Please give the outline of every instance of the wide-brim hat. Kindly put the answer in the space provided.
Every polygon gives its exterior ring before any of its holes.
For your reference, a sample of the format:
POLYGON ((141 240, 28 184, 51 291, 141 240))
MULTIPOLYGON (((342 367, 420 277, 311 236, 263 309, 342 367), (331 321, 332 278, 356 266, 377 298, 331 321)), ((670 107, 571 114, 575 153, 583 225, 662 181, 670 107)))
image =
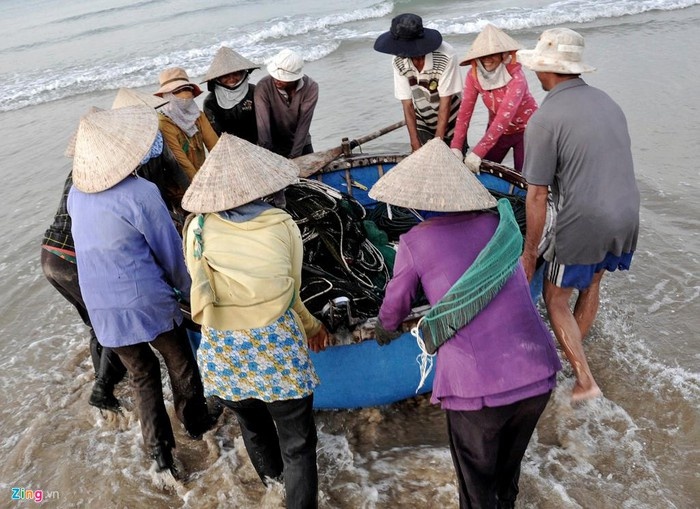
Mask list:
POLYGON ((232 49, 224 46, 219 49, 215 55, 214 58, 201 84, 228 74, 240 71, 250 71, 261 68, 260 66, 247 59, 232 49))
POLYGON ((442 43, 443 38, 439 31, 423 27, 422 17, 414 14, 407 13, 396 16, 392 20, 391 27, 389 31, 382 34, 375 40, 374 47, 376 51, 401 57, 416 57, 425 55, 438 49, 442 43))
POLYGON ((160 88, 153 94, 160 97, 164 94, 174 91, 185 86, 191 86, 193 89, 194 98, 202 93, 201 88, 195 83, 191 82, 185 70, 178 67, 171 68, 168 68, 162 71, 159 76, 159 80, 160 88))
MULTIPOLYGON (((76 128, 73 132, 67 144, 66 148, 64 152, 64 156, 69 158, 73 158, 75 150, 75 145, 77 137, 78 129, 76 128)), ((103 111, 103 109, 95 106, 91 106, 88 110, 86 114, 93 113, 99 111, 103 111)))
POLYGON ((220 212, 240 206, 276 192, 298 181, 299 168, 295 163, 288 159, 230 134, 223 133, 207 158, 194 177, 182 200, 182 207, 189 212, 200 213, 220 212))
POLYGON ((521 45, 503 31, 491 24, 487 24, 477 36, 466 54, 460 61, 460 65, 463 66, 470 64, 473 60, 489 55, 514 51, 521 49, 521 45))
POLYGON ((418 150, 407 157, 379 179, 369 191, 369 196, 375 200, 393 205, 420 210, 443 212, 471 211, 488 209, 497 206, 497 201, 441 139, 435 138, 429 141, 418 150))
POLYGON ((578 74, 595 71, 595 67, 589 66, 582 61, 584 46, 584 38, 579 33, 567 28, 555 28, 544 31, 540 36, 536 46, 533 50, 522 49, 517 52, 517 60, 528 68, 536 72, 550 72, 560 74, 578 74))
POLYGON ((112 105, 112 109, 129 106, 144 105, 151 107, 155 109, 167 104, 169 100, 158 96, 142 93, 134 89, 121 87, 118 91, 112 105))
POLYGON ((303 69, 304 62, 302 57, 297 53, 289 49, 284 49, 275 55, 267 65, 267 71, 274 79, 285 82, 291 82, 299 80, 304 76, 303 69))
POLYGON ((77 133, 73 158, 73 182, 76 188, 85 193, 97 193, 110 188, 121 181, 134 171, 149 152, 158 131, 158 116, 153 108, 143 105, 138 105, 90 113, 81 118, 77 133))

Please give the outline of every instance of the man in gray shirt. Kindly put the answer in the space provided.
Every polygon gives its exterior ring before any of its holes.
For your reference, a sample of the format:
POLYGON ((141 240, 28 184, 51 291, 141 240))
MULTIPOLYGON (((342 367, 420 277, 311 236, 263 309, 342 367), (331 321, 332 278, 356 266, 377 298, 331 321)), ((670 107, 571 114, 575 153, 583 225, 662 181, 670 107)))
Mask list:
POLYGON ((582 346, 582 341, 589 331, 598 310, 600 284, 604 271, 628 270, 638 238, 640 197, 635 180, 628 127, 623 111, 607 94, 586 84, 579 76, 595 69, 581 62, 584 45, 583 36, 567 28, 556 28, 544 31, 534 50, 518 51, 518 60, 535 72, 544 90, 549 92, 538 111, 532 116, 525 132, 525 160, 523 173, 529 184, 526 204, 527 226, 523 263, 529 278, 533 276, 546 217, 548 195, 550 188, 556 219, 549 245, 544 249, 545 267, 544 298, 554 332, 573 368, 576 378, 571 402, 594 398, 602 394, 590 370, 582 346), (572 313, 568 302, 575 288, 578 296, 572 313))

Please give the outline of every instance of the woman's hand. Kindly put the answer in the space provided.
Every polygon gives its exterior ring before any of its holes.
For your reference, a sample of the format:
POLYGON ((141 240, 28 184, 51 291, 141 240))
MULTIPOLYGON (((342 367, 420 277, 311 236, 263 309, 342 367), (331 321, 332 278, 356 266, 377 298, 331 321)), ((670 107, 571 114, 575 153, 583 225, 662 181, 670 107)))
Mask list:
POLYGON ((322 324, 320 329, 317 334, 313 336, 308 338, 308 346, 313 352, 317 353, 325 349, 330 343, 331 336, 325 326, 322 324))

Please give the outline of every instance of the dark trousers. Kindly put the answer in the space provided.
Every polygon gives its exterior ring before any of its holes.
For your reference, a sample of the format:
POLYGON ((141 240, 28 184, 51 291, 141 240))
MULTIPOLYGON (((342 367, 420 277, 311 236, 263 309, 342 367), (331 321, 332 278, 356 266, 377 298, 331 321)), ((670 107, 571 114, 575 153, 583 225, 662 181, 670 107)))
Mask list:
POLYGON ((451 452, 459 484, 460 509, 504 509, 513 507, 517 496, 521 462, 536 425, 549 400, 550 392, 508 405, 499 407, 485 407, 477 411, 458 411, 446 410, 451 452))
POLYGON ((284 479, 286 495, 286 507, 290 509, 317 508, 318 478, 316 458, 317 435, 313 411, 313 395, 304 398, 279 401, 268 403, 255 399, 249 399, 237 402, 221 400, 223 404, 234 410, 240 425, 245 446, 253 465, 263 482, 268 478, 279 480, 284 479))
POLYGON ((46 278, 55 289, 69 302, 73 305, 78 312, 82 321, 89 328, 90 338, 90 349, 94 369, 97 378, 112 386, 116 385, 125 375, 126 369, 117 355, 109 348, 104 348, 98 341, 91 324, 87 309, 83 300, 79 285, 77 265, 54 254, 42 248, 41 253, 41 266, 46 278))
POLYGON ((158 445, 169 448, 176 447, 171 424, 164 404, 161 380, 160 362, 151 348, 155 348, 164 359, 171 383, 175 413, 190 435, 197 436, 207 429, 209 419, 200 376, 192 350, 184 328, 180 326, 158 336, 152 342, 114 348, 131 375, 144 443, 149 452, 158 445))
POLYGON ((513 149, 514 169, 519 172, 522 170, 524 159, 524 132, 508 135, 501 135, 496 143, 484 157, 484 159, 495 162, 501 163, 511 148, 513 149))

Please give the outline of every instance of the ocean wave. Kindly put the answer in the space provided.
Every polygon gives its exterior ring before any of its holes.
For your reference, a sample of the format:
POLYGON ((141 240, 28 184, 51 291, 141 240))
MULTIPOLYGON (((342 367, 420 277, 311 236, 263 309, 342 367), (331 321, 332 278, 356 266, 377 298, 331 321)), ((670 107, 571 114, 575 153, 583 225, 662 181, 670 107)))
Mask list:
MULTIPOLYGON (((159 71, 166 67, 176 65, 184 67, 195 77, 203 74, 220 45, 230 46, 255 62, 264 63, 281 49, 287 47, 298 51, 308 62, 321 59, 338 49, 343 41, 373 39, 387 28, 386 18, 394 13, 395 1, 381 0, 353 10, 333 13, 320 16, 304 15, 273 18, 244 27, 232 25, 223 32, 222 40, 216 44, 166 51, 158 54, 133 56, 125 52, 121 60, 70 66, 48 70, 40 69, 34 71, 0 76, 6 86, 0 91, 0 111, 9 111, 81 94, 124 87, 156 86, 159 71)), ((513 31, 530 29, 566 23, 586 23, 598 19, 630 16, 656 10, 675 10, 697 5, 700 0, 564 0, 533 8, 513 7, 477 12, 460 9, 459 16, 448 19, 426 19, 426 26, 439 29, 445 35, 476 33, 488 22, 513 31)), ((89 45, 90 37, 109 31, 124 30, 124 25, 108 25, 90 30, 77 30, 71 35, 65 35, 65 40, 79 39, 89 45)), ((218 3, 194 10, 189 8, 188 13, 229 8, 231 6, 218 3)), ((143 9, 153 3, 145 0, 134 5, 143 9)))

